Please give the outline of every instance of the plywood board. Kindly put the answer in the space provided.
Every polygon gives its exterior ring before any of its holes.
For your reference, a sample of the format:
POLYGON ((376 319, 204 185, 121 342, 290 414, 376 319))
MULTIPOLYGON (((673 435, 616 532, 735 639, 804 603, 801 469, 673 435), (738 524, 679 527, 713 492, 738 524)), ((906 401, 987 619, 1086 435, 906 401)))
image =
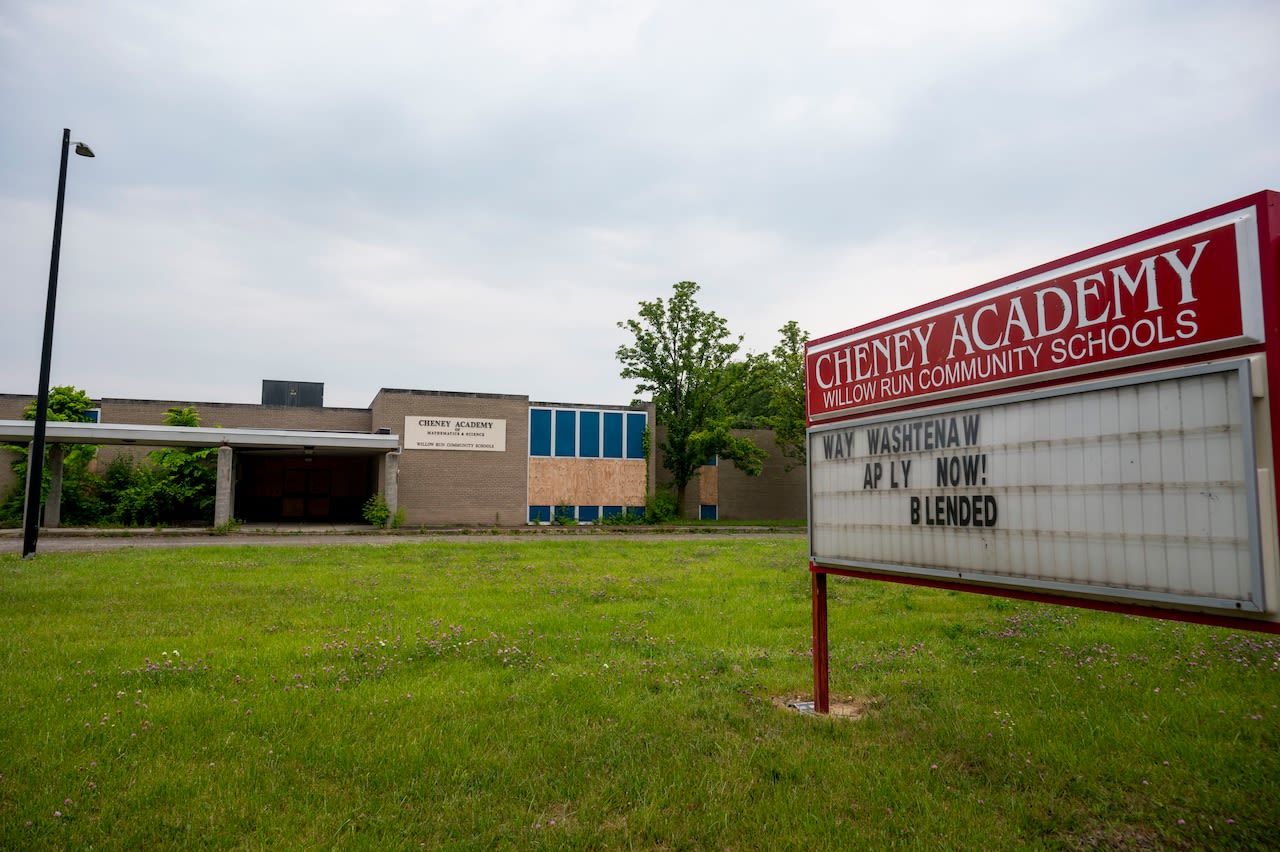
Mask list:
POLYGON ((529 458, 529 505, 607 505, 636 506, 645 504, 646 469, 644 460, 591 459, 544 457, 529 458))

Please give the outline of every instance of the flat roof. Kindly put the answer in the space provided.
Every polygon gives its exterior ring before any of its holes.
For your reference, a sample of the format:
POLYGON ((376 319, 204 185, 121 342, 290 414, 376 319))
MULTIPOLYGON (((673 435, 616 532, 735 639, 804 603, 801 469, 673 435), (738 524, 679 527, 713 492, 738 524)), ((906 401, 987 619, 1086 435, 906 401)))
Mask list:
MULTIPOLYGON (((382 453, 400 450, 399 435, 349 432, 240 428, 190 427, 48 421, 46 431, 46 443, 115 444, 136 444, 146 446, 229 447, 236 449, 313 449, 340 450, 352 453, 382 453)), ((34 437, 34 420, 0 420, 0 441, 15 443, 29 443, 34 437)))

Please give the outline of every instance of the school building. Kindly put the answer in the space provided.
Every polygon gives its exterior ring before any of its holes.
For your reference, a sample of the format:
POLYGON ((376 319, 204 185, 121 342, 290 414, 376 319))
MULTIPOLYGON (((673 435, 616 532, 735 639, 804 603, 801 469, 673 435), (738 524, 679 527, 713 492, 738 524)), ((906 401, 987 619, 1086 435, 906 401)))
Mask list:
MULTIPOLYGON (((218 447, 218 485, 214 525, 234 519, 249 523, 363 523, 362 508, 370 496, 381 493, 408 526, 510 526, 549 522, 559 516, 586 523, 625 513, 643 513, 647 498, 669 481, 658 451, 646 459, 644 435, 657 425, 652 404, 637 406, 565 404, 531 401, 527 396, 383 388, 367 408, 336 408, 323 405, 323 383, 264 381, 261 404, 103 398, 95 401, 95 423, 48 423, 49 468, 58 474, 62 448, 71 443, 96 444, 100 466, 123 452, 138 458, 160 446, 218 447), (201 427, 165 427, 165 412, 174 408, 196 408, 201 427)), ((739 431, 769 453, 762 476, 751 478, 713 458, 687 490, 684 515, 724 521, 805 518, 806 504, 804 469, 788 470, 770 430, 739 431)), ((23 444, 31 441, 33 423, 20 419, 32 396, 0 393, 0 443, 23 444)), ((44 526, 58 526, 57 485, 44 514, 44 526)), ((0 492, 16 485, 8 462, 0 460, 0 492)))

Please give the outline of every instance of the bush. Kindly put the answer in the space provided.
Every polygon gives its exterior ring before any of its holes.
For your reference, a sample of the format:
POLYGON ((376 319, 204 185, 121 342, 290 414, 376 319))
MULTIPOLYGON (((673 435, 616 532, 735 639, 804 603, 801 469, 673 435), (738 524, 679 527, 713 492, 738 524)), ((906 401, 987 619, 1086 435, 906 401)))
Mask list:
POLYGON ((128 484, 117 492, 115 517, 126 525, 143 526, 181 523, 195 521, 211 523, 216 491, 216 449, 189 450, 172 448, 155 451, 149 455, 149 464, 116 466, 114 461, 108 469, 108 477, 120 485, 127 471, 128 484))
POLYGON ((610 526, 625 526, 642 524, 648 522, 645 514, 634 513, 625 509, 620 513, 615 515, 603 516, 598 520, 598 524, 610 526))
POLYGON ((667 523, 677 519, 679 515, 679 507, 676 494, 667 488, 656 492, 647 499, 646 504, 645 521, 650 524, 667 523))
POLYGON ((366 522, 373 526, 385 528, 391 516, 391 511, 383 494, 374 494, 365 503, 362 510, 362 515, 366 522))

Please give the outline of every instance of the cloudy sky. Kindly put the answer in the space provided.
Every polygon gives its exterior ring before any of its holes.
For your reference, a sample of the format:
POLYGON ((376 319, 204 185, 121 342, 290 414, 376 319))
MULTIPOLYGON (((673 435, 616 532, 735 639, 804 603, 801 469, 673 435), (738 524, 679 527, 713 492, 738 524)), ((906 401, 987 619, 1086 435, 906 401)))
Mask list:
POLYGON ((633 394, 613 356, 640 301, 668 295, 675 281, 699 281, 701 306, 719 312, 752 351, 769 350, 786 320, 822 336, 1280 183, 1280 4, 1272 0, 1081 0, 1077 2, 518 0, 511 2, 0 0, 0 311, 0 393, 36 392, 62 127, 98 154, 69 162, 52 379, 98 396, 256 403, 263 378, 324 382, 326 405, 366 407, 381 387, 524 394, 542 402, 629 403, 633 394))

